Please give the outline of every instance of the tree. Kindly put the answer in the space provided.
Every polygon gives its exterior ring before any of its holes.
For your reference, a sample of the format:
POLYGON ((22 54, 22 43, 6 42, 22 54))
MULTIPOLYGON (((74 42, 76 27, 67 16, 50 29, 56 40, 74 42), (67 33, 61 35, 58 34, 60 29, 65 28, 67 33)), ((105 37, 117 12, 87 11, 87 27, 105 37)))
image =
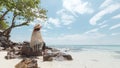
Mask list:
POLYGON ((5 30, 8 26, 8 24, 3 21, 0 21, 0 30, 5 30))
POLYGON ((44 19, 44 21, 47 17, 46 16, 46 12, 48 12, 44 9, 40 7, 40 0, 0 0, 0 14, 1 14, 0 18, 0 22, 5 21, 9 23, 9 27, 5 30, 4 30, 2 34, 6 36, 7 36, 8 40, 10 35, 10 34, 13 28, 22 26, 27 25, 32 21, 34 21, 34 19, 39 18, 44 19))

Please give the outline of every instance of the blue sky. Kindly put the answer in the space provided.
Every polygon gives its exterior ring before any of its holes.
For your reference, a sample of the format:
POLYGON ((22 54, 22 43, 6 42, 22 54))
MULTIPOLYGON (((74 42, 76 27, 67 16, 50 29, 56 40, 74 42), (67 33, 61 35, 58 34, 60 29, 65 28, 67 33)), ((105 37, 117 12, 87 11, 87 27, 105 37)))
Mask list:
POLYGON ((120 45, 120 0, 41 0, 41 6, 49 11, 47 13, 48 18, 47 21, 42 21, 38 18, 28 26, 25 26, 14 29, 13 30, 11 34, 11 39, 14 41, 20 42, 26 40, 26 41, 30 41, 31 35, 33 28, 36 23, 40 23, 43 27, 42 30, 41 30, 44 41, 49 45, 64 45, 62 44, 69 45, 120 45))

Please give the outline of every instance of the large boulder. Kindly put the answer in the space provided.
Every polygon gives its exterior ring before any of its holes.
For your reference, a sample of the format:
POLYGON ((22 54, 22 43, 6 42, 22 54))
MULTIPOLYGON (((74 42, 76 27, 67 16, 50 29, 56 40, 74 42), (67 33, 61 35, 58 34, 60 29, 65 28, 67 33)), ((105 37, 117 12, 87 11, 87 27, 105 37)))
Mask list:
POLYGON ((21 50, 21 54, 26 56, 30 56, 32 51, 32 50, 29 45, 23 45, 22 49, 21 50))
POLYGON ((55 60, 61 60, 59 61, 68 60, 73 60, 71 55, 65 53, 59 52, 54 54, 55 60))
POLYGON ((28 45, 23 45, 22 49, 21 50, 21 54, 28 57, 33 56, 41 56, 42 54, 42 52, 41 51, 37 51, 33 52, 32 48, 28 45))
POLYGON ((15 65, 15 68, 38 68, 37 60, 28 58, 24 59, 22 61, 15 65))

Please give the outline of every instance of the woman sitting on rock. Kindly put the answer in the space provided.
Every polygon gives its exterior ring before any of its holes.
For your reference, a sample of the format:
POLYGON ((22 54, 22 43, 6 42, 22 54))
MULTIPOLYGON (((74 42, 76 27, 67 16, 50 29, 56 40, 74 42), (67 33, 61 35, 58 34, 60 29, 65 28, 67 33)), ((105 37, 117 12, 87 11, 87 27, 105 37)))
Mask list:
POLYGON ((33 30, 31 39, 30 46, 31 47, 33 52, 44 52, 45 48, 45 43, 42 38, 40 30, 41 30, 41 28, 40 24, 36 24, 33 30))

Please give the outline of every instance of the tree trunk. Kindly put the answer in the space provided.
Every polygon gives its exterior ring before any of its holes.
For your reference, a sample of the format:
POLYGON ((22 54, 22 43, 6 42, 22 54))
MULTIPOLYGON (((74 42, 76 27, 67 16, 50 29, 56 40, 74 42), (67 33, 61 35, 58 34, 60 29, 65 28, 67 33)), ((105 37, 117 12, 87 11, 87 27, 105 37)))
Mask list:
POLYGON ((7 40, 9 40, 10 36, 10 34, 12 30, 13 27, 9 27, 9 28, 5 30, 2 34, 3 35, 7 37, 7 40))
POLYGON ((9 40, 11 31, 12 31, 12 28, 11 28, 6 32, 7 40, 9 40))
POLYGON ((10 34, 15 25, 15 22, 14 21, 17 15, 14 15, 13 17, 11 26, 3 32, 3 36, 4 34, 7 38, 8 41, 10 37, 10 34))
POLYGON ((4 48, 5 49, 11 46, 11 41, 9 40, 11 31, 12 31, 12 27, 10 27, 4 31, 0 33, 1 38, 2 36, 6 38, 2 41, 1 41, 4 48))

